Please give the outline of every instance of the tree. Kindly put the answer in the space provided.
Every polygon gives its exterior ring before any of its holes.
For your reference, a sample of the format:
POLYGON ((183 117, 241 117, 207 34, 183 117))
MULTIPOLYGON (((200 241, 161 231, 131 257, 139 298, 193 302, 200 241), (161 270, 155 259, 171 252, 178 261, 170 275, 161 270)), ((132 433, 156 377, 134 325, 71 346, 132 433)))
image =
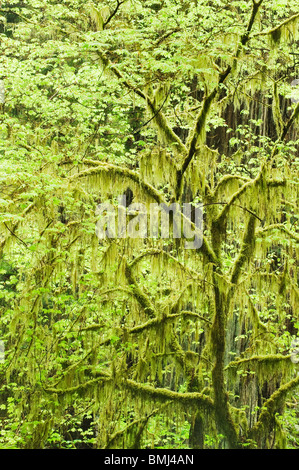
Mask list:
POLYGON ((229 5, 222 1, 105 1, 95 5, 73 0, 58 3, 45 1, 2 5, 2 66, 6 100, 1 120, 2 199, 1 280, 1 326, 6 358, 1 367, 2 446, 28 448, 93 446, 103 448, 140 448, 160 445, 163 433, 175 435, 172 445, 178 442, 179 430, 188 428, 186 447, 285 447, 282 417, 287 399, 299 383, 290 348, 297 334, 296 303, 298 299, 297 274, 298 142, 296 134, 299 110, 290 85, 298 72, 298 1, 234 1, 229 5), (148 208, 152 203, 203 204, 202 246, 185 250, 185 239, 141 238, 107 238, 99 240, 95 231, 97 204, 115 204, 123 193, 148 208))

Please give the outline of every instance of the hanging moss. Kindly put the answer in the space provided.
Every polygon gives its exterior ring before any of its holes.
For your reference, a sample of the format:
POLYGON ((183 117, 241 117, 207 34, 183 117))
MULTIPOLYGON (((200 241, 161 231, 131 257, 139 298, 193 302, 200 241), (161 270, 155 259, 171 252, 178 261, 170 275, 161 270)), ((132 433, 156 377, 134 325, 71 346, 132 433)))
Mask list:
POLYGON ((249 358, 244 358, 232 361, 226 366, 226 370, 228 370, 235 378, 237 370, 242 370, 246 372, 252 371, 256 372, 258 379, 262 385, 266 380, 276 377, 281 377, 281 373, 284 378, 288 378, 294 370, 294 366, 290 359, 290 355, 273 354, 269 354, 265 356, 252 356, 249 358))

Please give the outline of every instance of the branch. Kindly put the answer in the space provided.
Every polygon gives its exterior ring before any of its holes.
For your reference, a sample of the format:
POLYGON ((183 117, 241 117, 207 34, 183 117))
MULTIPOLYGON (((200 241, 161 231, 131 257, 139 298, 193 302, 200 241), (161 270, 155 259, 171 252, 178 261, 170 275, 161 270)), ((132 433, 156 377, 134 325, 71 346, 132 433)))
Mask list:
POLYGON ((154 308, 148 297, 140 288, 133 274, 132 269, 128 262, 126 260, 125 263, 125 274, 127 278, 129 284, 132 290, 134 296, 138 302, 147 314, 152 317, 156 317, 154 308))
MULTIPOLYGON (((254 212, 247 208, 243 206, 236 204, 231 204, 234 205, 236 207, 240 208, 245 211, 252 215, 253 216, 261 222, 263 222, 263 220, 254 213, 254 212)), ((214 205, 224 205, 229 204, 226 202, 213 202, 211 203, 207 203, 202 206, 203 207, 214 205)))
POLYGON ((280 362, 281 361, 290 361, 291 355, 284 355, 280 354, 274 355, 268 354, 270 355, 258 356, 253 356, 249 358, 240 359, 238 360, 232 361, 225 367, 225 371, 231 368, 237 368, 244 365, 249 365, 252 363, 264 364, 280 362))
POLYGON ((96 378, 69 388, 64 388, 58 389, 54 387, 44 388, 45 393, 54 393, 59 395, 63 395, 68 393, 72 393, 83 390, 101 382, 108 382, 112 380, 112 378, 110 375, 103 372, 101 376, 96 378))
MULTIPOLYGON (((143 188, 153 199, 159 203, 165 202, 160 193, 151 185, 142 180, 140 174, 132 170, 112 164, 106 163, 90 160, 84 160, 84 163, 89 164, 95 167, 90 169, 81 171, 81 172, 71 176, 68 180, 72 181, 78 178, 86 177, 97 174, 101 172, 109 172, 126 177, 131 180, 135 182, 143 188)), ((206 256, 209 261, 214 264, 219 264, 217 257, 214 252, 210 245, 205 236, 201 232, 202 240, 202 246, 196 250, 199 252, 200 248, 204 256, 206 256)), ((189 222, 193 231, 198 231, 193 222, 189 222)), ((184 214, 181 215, 185 218, 184 214)))
POLYGON ((267 435, 267 432, 271 427, 275 413, 277 412, 283 403, 287 393, 296 388, 299 384, 299 374, 296 378, 283 385, 271 395, 271 397, 264 403, 259 419, 249 432, 249 434, 247 437, 256 439, 263 436, 263 435, 267 435))
POLYGON ((151 185, 143 181, 138 173, 132 170, 126 168, 111 164, 88 160, 84 160, 84 163, 89 164, 93 164, 94 168, 89 169, 81 171, 81 172, 71 176, 68 180, 72 181, 79 178, 87 177, 91 175, 95 175, 103 172, 120 175, 133 181, 142 187, 153 199, 159 203, 164 202, 164 201, 159 191, 158 191, 151 185))
POLYGON ((9 232, 27 248, 28 248, 28 244, 25 242, 15 234, 15 232, 8 227, 6 223, 7 222, 3 222, 4 225, 9 232))
POLYGON ((126 0, 121 1, 117 0, 117 5, 113 12, 112 12, 108 18, 104 23, 103 21, 103 29, 105 29, 105 28, 112 19, 116 14, 120 6, 124 3, 125 3, 126 0))
POLYGON ((130 432, 131 429, 138 425, 140 426, 141 424, 142 430, 150 418, 159 412, 161 413, 161 410, 166 407, 170 404, 166 402, 166 403, 161 406, 161 407, 154 409, 151 413, 147 414, 141 418, 135 420, 129 424, 123 429, 116 432, 110 436, 107 443, 104 448, 107 449, 111 448, 111 446, 113 442, 124 434, 130 432))
POLYGON ((156 388, 152 386, 138 383, 132 380, 125 380, 123 385, 131 391, 144 397, 148 397, 162 401, 171 400, 181 404, 188 407, 193 405, 199 407, 212 411, 214 410, 214 404, 212 399, 206 395, 199 393, 195 392, 187 393, 181 393, 172 391, 168 389, 162 388, 156 388))
POLYGON ((186 148, 181 139, 175 134, 161 110, 157 110, 155 104, 148 95, 143 92, 138 88, 134 87, 131 83, 126 80, 122 73, 112 64, 108 58, 103 52, 98 50, 97 52, 101 59, 105 68, 109 67, 110 71, 118 78, 122 81, 123 85, 129 90, 135 93, 145 101, 152 114, 157 125, 161 131, 166 137, 166 141, 173 143, 179 154, 180 153, 186 153, 186 148))
POLYGON ((266 232, 274 230, 281 230, 287 234, 297 242, 299 242, 299 236, 295 233, 288 229, 284 224, 278 224, 273 224, 263 228, 264 229, 260 229, 255 233, 262 236, 266 234, 266 232))
POLYGON ((250 179, 246 177, 244 177, 237 175, 226 175, 220 179, 214 190, 213 195, 214 196, 216 196, 221 187, 226 184, 233 180, 238 180, 247 182, 251 180, 250 179))
POLYGON ((161 255, 165 256, 177 264, 182 268, 182 270, 188 273, 192 276, 194 276, 199 280, 208 284, 213 285, 212 283, 206 280, 196 271, 189 267, 185 265, 180 261, 169 253, 168 252, 161 249, 148 249, 143 252, 129 263, 131 267, 138 263, 141 259, 147 256, 161 255))
POLYGON ((279 29, 280 29, 285 26, 289 23, 293 21, 297 18, 299 17, 299 13, 297 13, 295 14, 281 23, 277 26, 271 29, 264 31, 262 31, 252 34, 251 38, 252 37, 268 35, 272 35, 279 31, 279 29))
MULTIPOLYGON (((16 228, 17 229, 20 222, 20 220, 14 224, 12 229, 9 229, 5 222, 4 223, 4 224, 10 233, 10 234, 14 236, 20 241, 28 248, 28 247, 24 241, 20 239, 19 238, 15 233, 16 228)), ((33 209, 35 205, 35 202, 34 202, 30 204, 29 204, 21 214, 21 217, 25 216, 25 215, 33 209)), ((9 237, 5 237, 0 243, 0 258, 2 255, 2 253, 8 238, 9 237)))
POLYGON ((181 168, 177 170, 176 181, 176 199, 179 200, 181 196, 182 192, 183 182, 183 177, 189 166, 196 152, 196 145, 200 134, 204 131, 206 123, 207 116, 213 101, 218 91, 218 85, 206 98, 203 103, 202 107, 198 115, 191 137, 189 137, 189 145, 188 152, 182 163, 181 168))
POLYGON ((245 288, 245 292, 247 296, 251 307, 253 319, 253 325, 257 325, 265 334, 268 330, 267 329, 267 326, 260 320, 259 313, 255 305, 254 306, 254 302, 249 293, 245 288))
POLYGON ((212 323, 210 320, 195 312, 189 311, 181 311, 180 313, 174 314, 169 315, 167 318, 178 317, 182 315, 188 317, 194 318, 205 322, 211 325, 212 323))
POLYGON ((241 249, 238 257, 235 262, 233 266, 230 282, 233 284, 237 283, 240 277, 242 267, 245 265, 246 261, 249 261, 251 257, 254 250, 255 242, 255 230, 256 220, 254 216, 250 215, 243 240, 241 249))
MULTIPOLYGON (((207 116, 210 110, 212 104, 223 84, 234 68, 229 64, 226 69, 219 76, 218 83, 208 96, 204 99, 202 107, 197 117, 195 125, 191 135, 188 139, 189 141, 188 152, 181 167, 177 172, 177 183, 176 192, 177 200, 181 196, 183 176, 191 162, 196 152, 196 145, 198 138, 205 128, 207 116)), ((242 36, 240 44, 238 46, 235 56, 235 63, 243 48, 249 40, 249 34, 252 28, 260 6, 263 0, 256 2, 254 0, 251 15, 245 34, 242 36)))

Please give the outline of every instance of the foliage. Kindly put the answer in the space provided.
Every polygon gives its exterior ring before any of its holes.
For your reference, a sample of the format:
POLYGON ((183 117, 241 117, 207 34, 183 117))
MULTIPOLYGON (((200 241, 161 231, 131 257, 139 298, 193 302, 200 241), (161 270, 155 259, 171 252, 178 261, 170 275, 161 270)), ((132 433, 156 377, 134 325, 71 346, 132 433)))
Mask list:
POLYGON ((0 225, 0 325, 6 360, 0 366, 0 447, 5 448, 183 448, 298 447, 297 413, 292 398, 299 383, 298 366, 291 360, 290 347, 298 332, 298 266, 298 104, 294 103, 291 83, 298 75, 298 0, 262 1, 182 0, 104 0, 99 2, 30 0, 1 3, 0 39, 3 52, 0 61, 0 77, 5 83, 5 99, 0 120, 0 225), (148 206, 153 202, 203 203, 203 235, 201 248, 185 250, 185 239, 140 238, 98 239, 95 232, 97 204, 108 201, 114 204, 123 193, 148 206))

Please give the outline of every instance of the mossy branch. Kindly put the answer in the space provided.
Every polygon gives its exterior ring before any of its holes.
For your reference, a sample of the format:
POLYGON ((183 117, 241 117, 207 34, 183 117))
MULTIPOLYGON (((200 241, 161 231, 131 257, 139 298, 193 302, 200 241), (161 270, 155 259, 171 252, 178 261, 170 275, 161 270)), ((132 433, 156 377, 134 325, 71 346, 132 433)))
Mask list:
POLYGON ((132 267, 139 262, 145 257, 149 256, 153 256, 160 255, 164 253, 163 250, 159 249, 148 249, 144 251, 140 254, 141 255, 136 256, 133 260, 128 263, 130 267, 132 267))
POLYGON ((277 223, 279 224, 273 224, 265 227, 261 229, 257 230, 256 235, 261 236, 266 236, 269 231, 279 230, 282 231, 288 235, 289 237, 297 242, 299 242, 299 236, 294 232, 293 232, 290 230, 283 224, 277 223))
POLYGON ((249 182, 250 180, 249 178, 240 176, 241 175, 226 175, 220 179, 215 188, 213 192, 213 196, 215 199, 217 195, 220 190, 232 181, 234 180, 238 180, 244 183, 245 182, 249 182))
POLYGON ((210 325, 212 324, 211 320, 210 320, 195 312, 189 311, 184 311, 184 310, 180 312, 179 313, 170 315, 169 317, 182 316, 193 318, 196 320, 197 319, 204 322, 209 324, 210 325))
POLYGON ((116 432, 109 437, 105 449, 107 449, 111 448, 111 447, 115 441, 125 434, 129 432, 137 426, 144 428, 144 427, 150 418, 160 412, 166 407, 167 407, 170 402, 164 404, 160 407, 155 409, 147 415, 135 420, 129 424, 123 429, 116 432))
POLYGON ((182 405, 186 407, 194 406, 199 407, 208 411, 214 411, 214 405, 213 400, 209 397, 201 393, 196 392, 184 393, 175 392, 168 389, 162 388, 156 388, 152 386, 139 383, 132 380, 124 380, 124 386, 134 393, 146 399, 150 398, 156 400, 164 402, 170 400, 182 405))
MULTIPOLYGON (((92 164, 94 165, 93 168, 87 169, 69 177, 69 181, 73 181, 79 178, 83 178, 102 173, 104 172, 119 175, 123 177, 133 181, 142 187, 146 193, 152 197, 156 202, 160 203, 164 201, 159 191, 158 191, 151 185, 147 183, 142 180, 140 174, 132 170, 112 164, 106 163, 97 162, 93 161, 92 164)), ((88 159, 85 163, 91 163, 88 159)))
POLYGON ((237 283, 241 275, 241 271, 245 264, 245 263, 249 261, 253 253, 255 245, 255 234, 256 218, 250 214, 246 229, 239 255, 236 260, 233 266, 232 271, 230 282, 233 284, 237 283))
POLYGON ((216 96, 218 91, 218 86, 205 98, 202 107, 197 117, 195 125, 192 133, 189 137, 188 151, 186 157, 185 157, 181 166, 177 171, 176 182, 176 199, 179 200, 181 196, 182 192, 183 182, 183 177, 193 158, 196 152, 197 141, 199 137, 205 129, 206 124, 206 120, 212 104, 216 96))
POLYGON ((265 333, 268 331, 266 326, 265 324, 261 322, 258 311, 255 305, 254 304, 253 300, 247 290, 245 290, 246 294, 248 298, 251 309, 251 314, 253 325, 260 329, 261 330, 265 333))
POLYGON ((134 296, 138 302, 147 314, 151 317, 155 317, 155 310, 150 300, 146 294, 142 291, 137 282, 133 273, 132 268, 128 262, 126 260, 125 265, 125 274, 128 282, 132 290, 134 296))
POLYGON ((299 19, 299 13, 295 13, 295 14, 285 20, 278 25, 273 28, 263 31, 258 32, 251 35, 253 36, 250 37, 254 37, 261 36, 270 35, 275 38, 276 37, 278 37, 279 33, 279 32, 282 28, 286 26, 290 23, 294 22, 298 17, 299 19))
POLYGON ((263 435, 266 436, 271 429, 271 428, 275 414, 280 410, 284 403, 287 394, 294 389, 299 386, 299 374, 297 377, 282 386, 272 394, 268 400, 264 404, 259 418, 255 425, 251 429, 248 434, 247 438, 252 438, 255 440, 259 440, 263 435))
POLYGON ((99 377, 77 385, 72 387, 61 388, 57 388, 53 387, 44 388, 45 393, 54 393, 58 395, 65 395, 65 394, 77 392, 85 389, 99 384, 102 382, 104 383, 112 380, 112 377, 108 374, 102 373, 99 377))
MULTIPOLYGON (((181 166, 177 171, 176 196, 178 201, 182 195, 183 177, 193 158, 196 152, 196 145, 199 137, 205 130, 206 122, 212 103, 213 103, 227 78, 235 68, 236 62, 243 48, 249 40, 249 35, 253 27, 259 8, 263 1, 261 0, 253 3, 250 19, 245 34, 241 37, 241 41, 237 49, 235 56, 235 62, 234 66, 228 65, 224 71, 219 76, 218 83, 212 91, 208 94, 204 100, 200 111, 197 116, 194 128, 188 137, 188 150, 181 166)), ((206 190, 209 191, 210 189, 207 185, 206 190)))
POLYGON ((188 317, 195 320, 200 320, 206 323, 211 324, 211 321, 195 312, 187 311, 181 311, 178 313, 167 315, 162 316, 164 317, 157 317, 150 320, 141 325, 138 325, 132 328, 129 328, 127 331, 128 334, 134 334, 139 333, 149 328, 155 327, 160 324, 175 320, 181 317, 188 317))
POLYGON ((118 68, 113 65, 108 58, 103 52, 98 50, 97 52, 105 68, 109 68, 109 69, 117 78, 121 80, 122 84, 129 90, 135 93, 144 100, 148 108, 154 117, 154 121, 167 141, 168 144, 174 146, 178 153, 186 153, 186 148, 182 141, 175 133, 172 129, 161 109, 157 109, 157 108, 153 100, 145 93, 138 88, 134 87, 122 74, 118 69, 118 68))
POLYGON ((249 358, 245 358, 232 361, 225 367, 225 370, 228 370, 232 368, 239 368, 245 365, 245 366, 249 365, 265 365, 270 364, 272 365, 278 363, 282 361, 290 361, 291 355, 286 355, 278 354, 274 355, 268 354, 270 355, 260 355, 252 356, 249 358))
POLYGON ((294 123, 299 117, 299 104, 298 102, 296 106, 294 109, 292 114, 287 122, 283 124, 283 128, 280 135, 278 137, 276 141, 270 156, 269 160, 272 161, 276 157, 278 150, 278 144, 279 144, 285 140, 290 129, 294 123))
MULTIPOLYGON (((1 240, 0 245, 0 256, 1 258, 6 243, 9 237, 13 236, 17 238, 18 240, 22 242, 22 244, 28 248, 28 247, 25 242, 18 237, 15 232, 17 229, 21 221, 21 219, 16 222, 13 225, 11 229, 7 227, 5 223, 5 225, 10 234, 8 237, 5 237, 1 240)), ((37 204, 34 202, 30 204, 29 204, 21 214, 21 218, 30 213, 35 206, 37 204)))
POLYGON ((218 216, 216 221, 219 225, 223 225, 228 215, 228 213, 231 207, 235 202, 237 200, 249 189, 258 184, 261 178, 261 172, 260 172, 255 179, 248 181, 241 186, 231 197, 218 216))

